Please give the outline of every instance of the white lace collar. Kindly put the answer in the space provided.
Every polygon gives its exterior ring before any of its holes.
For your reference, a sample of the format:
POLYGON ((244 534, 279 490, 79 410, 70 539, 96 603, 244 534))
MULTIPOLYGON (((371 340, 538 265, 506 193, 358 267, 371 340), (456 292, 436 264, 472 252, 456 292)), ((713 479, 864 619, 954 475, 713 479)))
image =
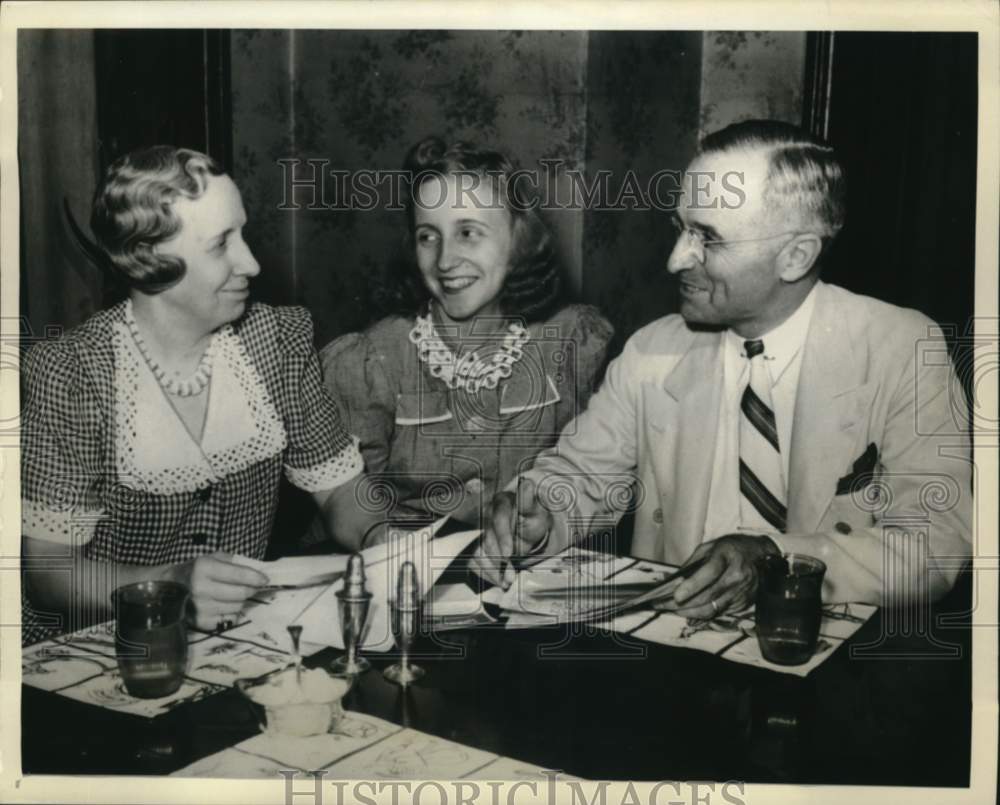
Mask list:
POLYGON ((119 476, 149 493, 168 495, 194 491, 283 451, 287 443, 286 432, 261 378, 235 332, 228 326, 217 334, 207 413, 201 443, 195 442, 170 404, 135 344, 125 324, 115 323, 114 339, 115 369, 115 422, 116 464, 119 476))
POLYGON ((514 365, 523 357, 525 344, 530 340, 530 334, 524 326, 516 322, 510 323, 498 348, 488 357, 480 358, 476 348, 459 357, 437 335, 431 311, 426 316, 416 315, 414 327, 409 331, 409 340, 417 347, 419 359, 428 366, 432 375, 441 380, 452 390, 461 389, 474 394, 484 388, 490 390, 495 389, 501 380, 511 377, 514 365))

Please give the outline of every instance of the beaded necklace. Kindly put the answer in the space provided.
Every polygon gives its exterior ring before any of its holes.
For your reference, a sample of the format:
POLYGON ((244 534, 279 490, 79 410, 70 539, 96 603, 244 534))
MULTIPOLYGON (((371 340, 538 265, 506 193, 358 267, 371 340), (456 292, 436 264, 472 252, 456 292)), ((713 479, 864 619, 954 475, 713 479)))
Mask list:
POLYGON ((131 298, 125 302, 125 322, 139 351, 162 389, 169 394, 178 397, 190 397, 200 395, 208 386, 212 370, 212 362, 216 341, 214 334, 193 374, 189 378, 182 380, 168 377, 166 371, 152 357, 135 321, 131 298))
POLYGON ((530 334, 521 324, 509 323, 500 348, 488 359, 482 359, 475 350, 457 358, 450 348, 436 335, 430 313, 425 316, 417 315, 415 325, 409 333, 409 339, 417 348, 420 360, 428 366, 432 375, 440 379, 451 389, 461 389, 469 393, 476 393, 482 389, 495 389, 501 380, 511 376, 513 364, 523 358, 523 347, 530 338, 530 334))

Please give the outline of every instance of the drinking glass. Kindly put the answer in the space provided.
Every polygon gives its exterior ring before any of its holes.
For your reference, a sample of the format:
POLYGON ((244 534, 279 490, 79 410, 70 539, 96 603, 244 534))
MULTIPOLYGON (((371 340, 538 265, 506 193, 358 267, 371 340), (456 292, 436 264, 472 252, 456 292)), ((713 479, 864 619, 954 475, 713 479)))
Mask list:
POLYGON ((123 681, 129 693, 137 698, 159 698, 172 694, 181 686, 186 669, 188 653, 186 636, 185 609, 189 596, 189 588, 176 582, 166 581, 145 581, 116 588, 111 596, 116 616, 116 656, 123 681))
POLYGON ((758 588, 756 602, 756 634, 762 654, 767 661, 783 665, 798 665, 807 662, 812 656, 816 647, 822 615, 821 591, 826 565, 818 559, 800 554, 768 555, 758 562, 758 588))

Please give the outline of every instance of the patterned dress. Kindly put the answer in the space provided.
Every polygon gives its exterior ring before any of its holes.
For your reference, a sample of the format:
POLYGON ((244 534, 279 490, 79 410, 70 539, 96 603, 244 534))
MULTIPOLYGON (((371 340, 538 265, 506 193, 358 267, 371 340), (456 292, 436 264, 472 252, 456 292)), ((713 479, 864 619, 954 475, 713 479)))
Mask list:
MULTIPOLYGON (((358 447, 343 428, 337 407, 322 386, 318 359, 312 344, 312 322, 305 309, 253 305, 241 319, 217 332, 207 413, 201 441, 196 443, 173 410, 125 325, 124 303, 96 315, 63 338, 39 344, 26 355, 22 371, 22 535, 78 548, 84 557, 109 563, 176 564, 219 550, 259 558, 264 555, 273 522, 282 471, 294 485, 310 492, 332 489, 357 475, 363 467, 358 447)), ((59 619, 36 611, 24 595, 23 644, 50 636, 59 619)))
POLYGON ((528 468, 538 452, 554 444, 563 428, 585 408, 605 359, 613 329, 594 307, 570 304, 545 321, 532 323, 522 359, 513 364, 511 377, 501 380, 497 388, 476 393, 450 388, 422 362, 410 337, 413 318, 386 317, 364 332, 344 335, 321 350, 324 384, 340 405, 347 429, 359 439, 371 487, 381 495, 387 509, 400 517, 419 517, 450 511, 461 498, 462 486, 473 478, 481 481, 485 501, 509 483, 522 470, 528 468))

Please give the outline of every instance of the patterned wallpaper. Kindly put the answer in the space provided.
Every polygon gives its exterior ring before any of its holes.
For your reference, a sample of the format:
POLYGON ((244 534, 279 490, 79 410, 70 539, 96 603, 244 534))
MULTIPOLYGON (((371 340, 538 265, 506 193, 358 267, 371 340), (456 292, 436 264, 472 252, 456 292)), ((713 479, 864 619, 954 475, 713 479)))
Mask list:
MULTIPOLYGON (((551 197, 572 203, 549 213, 571 287, 579 298, 600 305, 623 338, 647 321, 677 308, 664 265, 673 239, 665 211, 619 198, 629 170, 642 189, 659 169, 681 170, 694 152, 699 132, 754 113, 794 118, 800 103, 804 34, 717 32, 457 31, 234 31, 232 37, 234 177, 242 189, 249 216, 248 235, 263 267, 256 293, 268 302, 307 304, 316 322, 318 344, 367 324, 374 315, 366 300, 371 281, 401 242, 404 213, 390 210, 279 209, 286 177, 280 158, 327 160, 326 170, 398 169, 409 145, 430 134, 494 145, 508 152, 526 168, 541 168, 539 160, 560 160, 560 168, 549 171, 551 197), (601 170, 610 172, 601 210, 573 202, 574 181, 592 184, 601 170)), ((300 187, 295 200, 305 205, 309 194, 300 187)), ((337 202, 329 182, 326 201, 337 202)))
MULTIPOLYGON (((805 34, 790 32, 386 31, 303 31, 249 30, 230 33, 234 175, 243 192, 250 219, 247 233, 264 267, 255 292, 267 302, 306 304, 315 316, 318 343, 366 325, 374 314, 366 299, 372 280, 402 238, 403 214, 395 210, 280 210, 285 187, 281 158, 327 160, 327 170, 396 169, 410 144, 431 133, 492 144, 507 151, 527 168, 539 168, 539 160, 561 160, 550 187, 557 199, 568 199, 576 178, 592 184, 601 170, 611 174, 602 210, 575 204, 549 213, 572 290, 585 301, 601 305, 623 338, 642 324, 677 307, 663 264, 673 241, 664 211, 625 204, 610 208, 631 169, 641 187, 659 169, 681 169, 693 153, 698 133, 743 117, 767 115, 795 121, 800 115, 805 34)), ((102 277, 82 260, 65 229, 60 200, 67 195, 79 222, 86 222, 97 169, 93 32, 20 32, 20 72, 19 115, 31 137, 22 140, 23 269, 32 272, 23 301, 34 327, 76 325, 105 302, 102 277)))
POLYGON ((700 129, 703 135, 736 121, 753 118, 772 118, 799 124, 801 120, 806 40, 804 32, 728 31, 705 31, 702 72, 700 129))
MULTIPOLYGON (((365 325, 371 316, 365 301, 370 278, 386 261, 404 233, 404 213, 384 210, 278 210, 284 189, 284 173, 276 160, 293 156, 329 160, 329 170, 398 169, 409 146, 429 134, 493 145, 508 152, 527 168, 535 167, 538 159, 561 158, 575 165, 584 157, 586 32, 302 31, 245 31, 233 33, 232 54, 235 178, 243 190, 254 242, 263 270, 257 282, 262 296, 272 301, 304 303, 314 312, 319 343, 365 325)), ((552 220, 570 275, 579 280, 579 244, 574 221, 559 213, 552 220)), ((305 204, 309 195, 298 190, 297 201, 305 204)))

